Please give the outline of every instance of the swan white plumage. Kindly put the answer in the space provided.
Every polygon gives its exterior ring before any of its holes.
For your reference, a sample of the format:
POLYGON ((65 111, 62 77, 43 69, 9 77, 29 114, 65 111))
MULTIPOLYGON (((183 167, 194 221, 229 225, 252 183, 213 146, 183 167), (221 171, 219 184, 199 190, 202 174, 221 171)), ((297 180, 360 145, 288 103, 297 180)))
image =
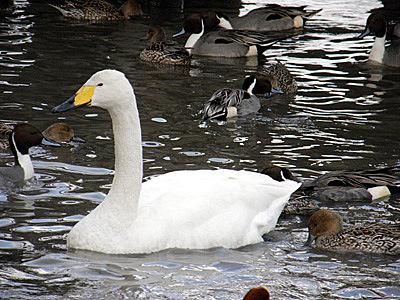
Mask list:
POLYGON ((291 180, 277 181, 264 174, 247 171, 225 170, 210 170, 176 171, 158 176, 142 184, 142 154, 140 121, 133 89, 123 73, 115 70, 104 70, 96 73, 83 85, 73 97, 53 109, 53 112, 63 112, 76 107, 88 105, 101 107, 109 111, 112 120, 115 144, 115 173, 110 191, 101 204, 75 225, 68 235, 67 243, 69 247, 113 254, 148 253, 170 248, 179 248, 202 249, 217 247, 235 248, 263 241, 262 235, 274 229, 279 216, 291 193, 298 189, 300 183, 291 180))

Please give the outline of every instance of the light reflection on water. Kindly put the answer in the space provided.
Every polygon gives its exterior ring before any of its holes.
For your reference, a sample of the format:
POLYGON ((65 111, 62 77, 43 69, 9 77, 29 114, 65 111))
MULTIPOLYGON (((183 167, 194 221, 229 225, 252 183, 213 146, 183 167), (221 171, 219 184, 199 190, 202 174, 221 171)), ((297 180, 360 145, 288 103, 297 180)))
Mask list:
MULTIPOLYGON (((364 26, 368 9, 381 6, 377 1, 336 1, 307 1, 312 9, 325 9, 308 22, 303 34, 281 42, 267 52, 265 61, 259 62, 253 58, 238 59, 194 58, 190 68, 173 68, 146 64, 138 61, 138 53, 147 43, 138 39, 145 35, 150 24, 161 23, 169 36, 180 27, 181 15, 174 10, 172 21, 153 7, 150 19, 140 19, 119 24, 92 24, 64 19, 45 3, 17 2, 18 8, 0 21, 0 91, 3 96, 0 105, 0 121, 7 122, 29 121, 43 129, 55 121, 50 108, 68 98, 94 71, 104 68, 117 68, 125 72, 135 88, 142 122, 145 178, 168 171, 180 169, 223 168, 259 170, 272 163, 291 168, 299 177, 310 178, 329 170, 362 168, 371 165, 393 164, 399 161, 399 116, 400 70, 365 63, 373 39, 355 40, 364 26), (274 96, 263 100, 260 113, 224 124, 213 122, 202 122, 200 111, 203 103, 218 87, 240 87, 244 74, 259 71, 277 57, 287 65, 300 84, 297 97, 274 96)), ((399 279, 400 263, 399 258, 375 255, 332 253, 303 247, 307 235, 303 218, 292 216, 281 219, 277 228, 264 243, 233 250, 217 249, 194 251, 172 249, 148 255, 114 256, 67 250, 66 236, 71 227, 103 200, 111 185, 114 161, 111 126, 107 112, 87 109, 57 117, 72 125, 77 136, 86 140, 86 144, 69 144, 59 148, 36 148, 31 151, 38 180, 16 189, 5 188, 0 191, 0 285, 0 299, 240 299, 250 287, 261 285, 268 287, 274 299, 346 299, 379 298, 392 299, 400 297, 399 279)), ((362 220, 386 222, 398 219, 391 203, 378 202, 362 204, 335 204, 334 209, 342 214, 346 225, 362 220)), ((0 162, 9 164, 13 160, 10 154, 0 152, 0 162)), ((253 7, 249 4, 240 10, 241 14, 253 7)), ((298 5, 295 1, 288 0, 281 4, 298 5)))

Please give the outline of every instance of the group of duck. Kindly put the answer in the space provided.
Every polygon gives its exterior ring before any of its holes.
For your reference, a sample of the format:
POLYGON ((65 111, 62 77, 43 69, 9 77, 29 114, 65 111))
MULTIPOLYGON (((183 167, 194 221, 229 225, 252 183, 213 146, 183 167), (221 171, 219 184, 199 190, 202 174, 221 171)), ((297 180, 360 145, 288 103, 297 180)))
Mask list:
MULTIPOLYGON (((318 202, 345 201, 369 201, 386 197, 400 191, 400 165, 364 170, 330 172, 312 181, 301 182, 287 169, 273 166, 259 172, 228 170, 175 171, 155 177, 143 183, 141 131, 134 90, 124 74, 115 70, 104 70, 96 73, 69 99, 53 109, 54 114, 85 106, 104 108, 109 111, 113 125, 115 148, 115 173, 111 189, 102 203, 73 227, 68 236, 67 243, 69 247, 113 254, 130 253, 147 253, 170 248, 205 248, 220 247, 235 248, 263 241, 263 235, 274 229, 281 213, 288 214, 312 214, 308 222, 309 236, 307 243, 315 242, 316 247, 334 250, 347 250, 400 255, 400 224, 363 224, 343 229, 343 222, 340 216, 332 211, 319 209, 318 202)), ((222 14, 213 12, 191 15, 184 20, 183 32, 191 33, 184 47, 169 49, 164 31, 160 28, 150 28, 147 36, 151 44, 140 55, 142 59, 159 63, 187 64, 192 55, 203 55, 235 57, 260 54, 278 39, 269 32, 279 31, 279 39, 302 26, 307 19, 320 11, 306 11, 304 7, 287 7, 271 4, 263 8, 257 9, 240 18, 230 19, 222 14), (226 29, 205 31, 220 25, 226 29)), ((278 61, 261 74, 245 76, 242 89, 223 89, 215 92, 204 106, 204 119, 223 119, 255 112, 261 107, 257 94, 268 96, 271 92, 293 94, 297 91, 296 81, 284 65, 278 61)), ((29 147, 40 144, 46 134, 28 124, 18 124, 9 135, 9 144, 16 161, 18 177, 25 180, 33 177, 33 169, 28 152, 29 147)), ((382 50, 382 39, 388 39, 389 23, 385 19, 382 37, 381 12, 377 11, 368 18, 366 30, 361 37, 371 32, 377 36, 371 54, 372 60, 378 59, 377 53, 382 50)), ((87 3, 98 5, 102 0, 92 0, 80 5, 69 3, 62 7, 57 7, 65 16, 90 19, 100 15, 87 3)), ((123 16, 122 8, 113 7, 113 15, 123 16)), ((111 19, 110 14, 101 18, 111 19)), ((4 167, 0 172, 5 175, 4 167)))

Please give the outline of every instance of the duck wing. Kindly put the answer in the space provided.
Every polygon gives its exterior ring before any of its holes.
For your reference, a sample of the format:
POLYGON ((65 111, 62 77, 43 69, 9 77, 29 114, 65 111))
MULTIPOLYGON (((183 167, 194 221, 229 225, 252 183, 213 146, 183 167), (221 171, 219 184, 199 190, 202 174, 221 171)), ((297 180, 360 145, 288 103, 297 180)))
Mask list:
POLYGON ((204 109, 204 113, 203 120, 212 119, 226 119, 227 113, 227 107, 238 107, 241 103, 244 98, 248 98, 248 93, 241 89, 235 89, 225 88, 215 92, 211 97, 205 104, 204 109))
POLYGON ((387 186, 391 192, 400 192, 400 165, 396 165, 394 166, 362 170, 355 170, 335 171, 327 173, 310 182, 304 182, 303 187, 305 189, 313 189, 318 187, 335 186, 345 186, 367 188, 378 186, 387 186))

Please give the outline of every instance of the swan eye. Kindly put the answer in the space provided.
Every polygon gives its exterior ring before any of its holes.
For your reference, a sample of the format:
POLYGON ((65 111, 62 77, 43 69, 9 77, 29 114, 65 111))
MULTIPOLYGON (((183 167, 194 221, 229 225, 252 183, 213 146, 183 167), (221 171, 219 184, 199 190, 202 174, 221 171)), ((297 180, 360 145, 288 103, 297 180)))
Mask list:
POLYGON ((103 86, 103 83, 100 83, 96 86, 103 86))

